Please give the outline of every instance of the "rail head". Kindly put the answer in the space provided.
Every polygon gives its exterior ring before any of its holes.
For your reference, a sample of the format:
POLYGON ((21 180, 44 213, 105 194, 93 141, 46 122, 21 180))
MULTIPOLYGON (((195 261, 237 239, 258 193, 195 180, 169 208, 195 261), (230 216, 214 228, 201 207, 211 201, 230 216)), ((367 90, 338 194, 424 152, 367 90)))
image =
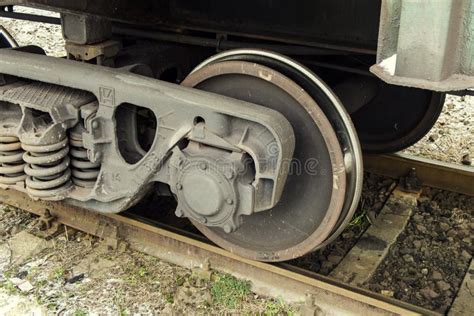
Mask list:
POLYGON ((417 176, 421 181, 423 185, 467 195, 474 196, 474 168, 466 166, 443 162, 430 159, 402 153, 388 155, 364 155, 364 163, 366 171, 385 176, 396 178, 401 178, 407 176, 410 171, 414 168, 417 176))

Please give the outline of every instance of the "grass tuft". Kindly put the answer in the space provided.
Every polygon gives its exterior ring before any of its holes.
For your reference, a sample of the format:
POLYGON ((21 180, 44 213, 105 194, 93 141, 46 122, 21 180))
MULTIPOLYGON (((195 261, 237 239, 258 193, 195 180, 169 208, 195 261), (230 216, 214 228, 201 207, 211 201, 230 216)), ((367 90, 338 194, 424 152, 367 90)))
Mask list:
POLYGON ((264 315, 268 316, 281 315, 286 315, 290 316, 294 315, 294 313, 292 309, 286 304, 285 303, 282 298, 280 298, 276 301, 270 301, 266 303, 265 308, 264 315))
POLYGON ((365 200, 362 200, 359 208, 354 215, 349 224, 350 227, 356 227, 360 228, 367 222, 371 224, 372 224, 370 217, 369 217, 367 209, 365 207, 365 200))
POLYGON ((216 274, 215 279, 211 287, 211 293, 213 300, 215 304, 223 306, 227 308, 234 309, 238 308, 248 297, 251 293, 251 285, 249 281, 244 280, 240 280, 233 276, 228 274, 216 274))
POLYGON ((78 309, 74 312, 74 316, 86 316, 89 314, 85 311, 80 309, 78 309))

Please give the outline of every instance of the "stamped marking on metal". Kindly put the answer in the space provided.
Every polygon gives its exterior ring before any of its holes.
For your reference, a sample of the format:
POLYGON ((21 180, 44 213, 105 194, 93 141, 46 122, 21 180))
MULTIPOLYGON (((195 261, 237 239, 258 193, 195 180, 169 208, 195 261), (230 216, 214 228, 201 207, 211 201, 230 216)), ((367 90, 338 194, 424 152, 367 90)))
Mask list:
POLYGON ((99 88, 99 100, 102 105, 109 106, 114 106, 115 104, 115 90, 114 88, 104 87, 103 86, 99 88))

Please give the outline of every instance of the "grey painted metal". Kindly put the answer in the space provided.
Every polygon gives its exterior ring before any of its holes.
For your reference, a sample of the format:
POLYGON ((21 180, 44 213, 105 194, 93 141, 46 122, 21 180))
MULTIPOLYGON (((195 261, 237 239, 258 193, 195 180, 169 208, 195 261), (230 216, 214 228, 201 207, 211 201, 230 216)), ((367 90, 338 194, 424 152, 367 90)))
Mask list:
MULTIPOLYGON (((254 182, 229 184, 229 190, 214 194, 204 194, 215 203, 231 199, 229 214, 247 215, 273 207, 281 196, 288 170, 284 162, 292 158, 294 146, 294 137, 291 125, 282 115, 275 111, 257 105, 191 89, 114 69, 6 49, 0 51, 0 73, 20 77, 18 81, 0 86, 0 101, 3 107, 12 108, 14 120, 1 131, 3 136, 18 136, 26 153, 30 156, 29 184, 17 183, 12 188, 28 192, 32 197, 59 200, 66 199, 69 203, 101 212, 117 213, 126 209, 138 201, 151 187, 154 182, 163 182, 175 187, 182 185, 178 180, 183 178, 183 170, 179 164, 179 157, 186 156, 178 145, 183 139, 199 145, 194 154, 200 162, 206 161, 215 172, 209 177, 215 184, 226 177, 228 171, 237 174, 239 159, 224 159, 230 151, 234 157, 245 154, 255 158, 254 182), (83 123, 82 144, 87 151, 87 166, 102 166, 93 189, 70 185, 70 170, 66 135, 79 125, 83 123), (134 116, 137 107, 143 107, 153 112, 157 120, 156 138, 148 151, 140 147, 136 130, 136 121, 128 119, 134 116), (45 192, 51 188, 62 188, 67 182, 67 189, 59 192, 45 192), (31 83, 22 81, 21 77, 37 81, 31 83), (211 148, 212 155, 199 147, 211 148), (38 168, 47 173, 37 176, 38 168), (216 164, 219 159, 224 166, 216 164), (45 158, 43 152, 52 158, 45 158)), ((222 227, 232 224, 232 229, 237 228, 235 222, 217 221, 209 224, 222 227)), ((195 200, 195 198, 178 194, 178 198, 195 200)), ((187 162, 194 161, 188 150, 187 162)), ((244 172, 243 177, 247 179, 250 175, 244 172)), ((6 117, 2 111, 2 123, 6 117)))
POLYGON ((371 71, 387 83, 433 90, 442 92, 464 90, 474 87, 474 2, 467 0, 459 0, 455 1, 447 0, 428 1, 408 0, 383 0, 382 4, 377 57, 377 64, 371 67, 371 71))
MULTIPOLYGON (((184 150, 175 149, 175 153, 171 159, 171 163, 174 167, 171 171, 171 191, 177 196, 178 204, 175 213, 179 218, 185 216, 204 225, 223 228, 226 234, 233 232, 242 224, 242 215, 251 215, 248 210, 260 211, 264 210, 272 202, 265 199, 254 198, 253 188, 247 184, 252 182, 254 177, 253 171, 250 165, 251 159, 242 151, 228 151, 204 145, 192 140, 184 150)), ((202 122, 197 131, 204 131, 205 126, 202 122)), ((256 185, 266 186, 265 180, 256 185)), ((259 136, 264 139, 266 134, 259 136)))

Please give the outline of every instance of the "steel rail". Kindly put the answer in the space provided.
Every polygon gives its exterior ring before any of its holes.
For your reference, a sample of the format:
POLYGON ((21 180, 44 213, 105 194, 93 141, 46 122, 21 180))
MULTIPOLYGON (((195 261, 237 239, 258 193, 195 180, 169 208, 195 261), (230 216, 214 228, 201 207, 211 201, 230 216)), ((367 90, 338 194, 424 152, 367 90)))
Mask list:
MULTIPOLYGON (((420 313, 424 315, 438 315, 437 313, 424 309, 416 307, 412 304, 383 296, 369 291, 365 289, 352 286, 332 278, 318 274, 315 272, 284 262, 270 263, 277 267, 324 282, 342 288, 344 288, 357 293, 385 301, 410 310, 416 309, 420 313)), ((171 225, 162 223, 136 214, 132 212, 125 212, 124 215, 129 218, 137 220, 143 223, 147 223, 156 227, 159 227, 178 234, 182 236, 185 236, 205 243, 212 244, 212 242, 202 235, 184 230, 171 225)))
POLYGON ((417 176, 421 181, 423 185, 436 188, 455 192, 467 195, 474 196, 474 168, 466 166, 443 162, 407 154, 398 153, 390 155, 364 155, 364 166, 366 171, 385 176, 396 178, 401 178, 407 175, 411 169, 415 168, 417 176))
POLYGON ((41 216, 47 210, 60 223, 106 240, 119 240, 128 243, 131 248, 154 256, 171 263, 188 268, 196 268, 209 261, 212 268, 221 271, 231 273, 238 277, 252 280, 253 289, 257 294, 277 297, 282 296, 287 302, 299 302, 304 301, 307 294, 311 294, 318 309, 329 315, 343 314, 386 315, 401 314, 405 315, 430 314, 427 310, 358 289, 342 285, 319 276, 305 274, 300 271, 291 271, 280 266, 244 259, 208 243, 190 238, 137 220, 119 215, 105 215, 74 207, 62 202, 34 201, 24 194, 13 190, 0 190, 0 202, 25 210, 41 216))

